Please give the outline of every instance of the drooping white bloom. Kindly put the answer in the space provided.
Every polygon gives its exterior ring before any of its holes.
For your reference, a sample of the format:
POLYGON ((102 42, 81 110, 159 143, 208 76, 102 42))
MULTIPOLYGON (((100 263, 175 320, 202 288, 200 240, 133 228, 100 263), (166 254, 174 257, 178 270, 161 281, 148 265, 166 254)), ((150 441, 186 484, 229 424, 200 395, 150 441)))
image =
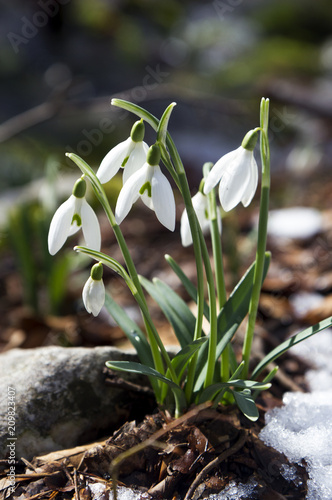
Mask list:
POLYGON ((174 231, 176 210, 173 192, 170 184, 166 177, 162 172, 158 164, 160 159, 160 151, 158 145, 152 145, 149 150, 146 163, 135 173, 131 176, 123 186, 121 190, 116 204, 115 215, 117 223, 120 224, 129 212, 133 204, 134 204, 140 196, 142 200, 150 209, 154 210, 159 221, 169 230, 174 231))
POLYGON ((81 178, 76 183, 73 189, 73 194, 58 208, 53 217, 50 226, 48 237, 48 246, 50 254, 53 255, 61 249, 68 237, 76 233, 82 227, 83 235, 85 240, 86 246, 94 250, 100 250, 101 242, 101 237, 100 228, 97 216, 91 207, 87 202, 85 198, 86 184, 85 180, 81 178))
POLYGON ((130 137, 113 148, 109 152, 103 159, 97 172, 97 176, 102 184, 108 182, 119 170, 122 166, 124 168, 123 177, 123 184, 127 181, 129 177, 139 169, 145 163, 147 154, 149 147, 143 140, 144 136, 144 124, 142 120, 140 120, 133 125, 130 137))
POLYGON ((205 181, 204 191, 205 195, 219 183, 219 197, 221 205, 225 211, 231 211, 240 201, 245 207, 250 204, 256 191, 258 182, 258 167, 253 152, 254 146, 257 140, 257 131, 250 131, 246 136, 240 147, 220 158, 212 168, 205 181))
POLYGON ((104 284, 102 278, 103 271, 102 264, 98 263, 92 267, 90 276, 86 282, 83 289, 82 293, 82 297, 84 305, 88 313, 92 313, 95 317, 100 313, 105 301, 105 289, 104 284))
MULTIPOLYGON (((208 217, 208 197, 199 190, 192 198, 193 207, 197 216, 198 221, 202 230, 203 234, 207 233, 210 227, 210 221, 208 217)), ((182 213, 181 220, 180 232, 182 245, 186 247, 193 243, 187 212, 186 208, 182 213)), ((219 209, 217 213, 218 221, 219 231, 221 234, 221 219, 219 209)))

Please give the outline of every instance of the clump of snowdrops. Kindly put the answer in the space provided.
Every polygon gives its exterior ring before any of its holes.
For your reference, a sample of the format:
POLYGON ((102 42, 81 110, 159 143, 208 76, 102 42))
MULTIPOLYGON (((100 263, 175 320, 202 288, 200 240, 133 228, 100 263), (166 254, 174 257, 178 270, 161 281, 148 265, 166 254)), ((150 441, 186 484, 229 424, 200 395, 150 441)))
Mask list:
POLYGON ((268 270, 270 255, 266 250, 270 184, 270 155, 268 133, 269 99, 261 100, 259 126, 249 131, 237 149, 223 156, 214 164, 206 163, 203 168, 203 177, 196 195, 191 196, 185 171, 178 151, 168 131, 168 125, 175 103, 169 105, 160 120, 141 107, 119 99, 113 99, 111 104, 131 112, 139 118, 132 127, 130 137, 114 147, 102 161, 97 173, 80 157, 72 153, 66 154, 81 169, 82 175, 75 183, 71 197, 58 208, 51 222, 48 241, 50 254, 58 252, 69 236, 82 229, 86 246, 76 246, 75 250, 89 256, 97 262, 91 267, 91 274, 83 289, 83 302, 88 312, 96 316, 103 306, 122 329, 136 349, 140 363, 125 361, 114 361, 105 363, 110 369, 143 374, 149 377, 157 402, 179 416, 191 405, 211 401, 214 405, 236 403, 241 411, 251 420, 256 420, 259 414, 254 399, 260 391, 268 389, 277 370, 267 371, 268 365, 295 344, 331 325, 331 317, 293 336, 273 350, 253 369, 249 366, 261 287, 268 270), (193 315, 186 303, 166 284, 157 278, 151 281, 138 275, 119 225, 130 211, 133 204, 140 198, 147 207, 153 210, 160 223, 171 231, 175 230, 176 208, 172 186, 161 169, 166 169, 183 198, 185 209, 182 215, 180 233, 183 246, 193 245, 197 276, 197 287, 192 283, 171 256, 165 255, 167 262, 180 279, 189 295, 197 304, 197 315, 193 315), (255 143, 259 144, 261 163, 261 188, 256 259, 228 296, 225 288, 222 252, 221 220, 218 199, 225 212, 233 210, 240 202, 247 207, 254 197, 258 183, 258 168, 254 155, 255 143), (121 276, 130 290, 140 309, 144 325, 143 330, 130 318, 105 289, 102 278, 103 266, 107 266, 121 276), (91 185, 95 194, 106 214, 123 255, 124 265, 100 251, 101 235, 97 216, 85 198, 88 181, 91 185), (178 353, 171 359, 152 320, 147 304, 146 292, 158 303, 173 329, 180 345, 178 353), (123 167, 123 185, 114 212, 102 187, 123 167), (236 358, 232 345, 232 340, 239 326, 247 316, 247 324, 241 359, 236 358), (144 141, 145 124, 153 128, 156 134, 156 142, 149 147, 144 141), (212 241, 212 266, 205 239, 208 232, 212 241), (208 320, 209 330, 203 331, 203 317, 208 320))

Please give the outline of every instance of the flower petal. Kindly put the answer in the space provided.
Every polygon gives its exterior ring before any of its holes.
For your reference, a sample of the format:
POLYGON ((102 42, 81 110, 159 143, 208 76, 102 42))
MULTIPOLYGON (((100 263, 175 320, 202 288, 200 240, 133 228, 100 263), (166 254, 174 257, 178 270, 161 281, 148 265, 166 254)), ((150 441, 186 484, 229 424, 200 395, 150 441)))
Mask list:
POLYGON ((237 155, 225 170, 219 185, 219 196, 221 205, 225 211, 230 211, 240 202, 245 194, 250 178, 251 173, 250 166, 251 157, 252 153, 241 147, 237 150, 237 155))
POLYGON ((191 245, 193 241, 191 232, 189 222, 187 211, 185 208, 184 210, 181 217, 180 226, 180 233, 182 246, 186 247, 191 245))
POLYGON ((100 251, 101 243, 101 235, 99 223, 98 219, 94 211, 84 198, 82 201, 81 211, 82 227, 84 237, 86 246, 93 250, 100 251))
POLYGON ((115 210, 115 216, 117 224, 120 224, 129 212, 132 206, 137 200, 139 196, 139 190, 143 185, 147 176, 149 166, 146 162, 138 171, 131 176, 123 186, 119 194, 115 210))
POLYGON ((152 200, 156 215, 159 221, 167 228, 171 231, 174 231, 175 227, 175 222, 176 210, 174 196, 172 188, 166 177, 161 171, 160 166, 154 166, 154 173, 151 181, 152 191, 152 200))
POLYGON ((97 172, 97 176, 101 183, 103 184, 107 182, 117 173, 126 157, 129 156, 135 144, 130 137, 125 141, 121 142, 109 151, 102 161, 97 172))
POLYGON ((225 171, 237 156, 239 148, 226 154, 219 159, 212 168, 207 177, 205 181, 204 188, 204 193, 207 194, 215 187, 220 180, 223 175, 225 171))
POLYGON ((242 197, 241 201, 244 207, 247 207, 251 202, 255 194, 257 188, 258 182, 258 167, 255 159, 253 153, 252 155, 250 167, 250 178, 245 192, 243 197, 242 197))
POLYGON ((56 211, 52 219, 50 226, 48 237, 48 244, 49 252, 52 256, 61 249, 65 242, 69 234, 72 220, 74 214, 75 206, 75 198, 72 194, 56 211))
POLYGON ((193 207, 196 213, 198 220, 203 232, 209 227, 209 220, 207 217, 207 212, 208 208, 207 197, 204 195, 199 191, 192 198, 193 207))
POLYGON ((85 284, 82 292, 82 296, 83 302, 87 312, 91 313, 95 316, 97 316, 102 308, 104 304, 105 300, 105 289, 104 284, 102 280, 92 280, 91 275, 85 284))
POLYGON ((123 183, 126 183, 130 176, 132 175, 142 167, 146 161, 147 154, 149 147, 145 142, 137 142, 134 147, 125 166, 123 174, 123 183))
POLYGON ((73 216, 74 220, 73 219, 69 230, 68 237, 73 235, 77 233, 82 227, 81 225, 78 225, 76 220, 75 219, 75 215, 78 214, 81 220, 81 212, 82 202, 84 198, 80 198, 74 197, 75 198, 74 203, 75 203, 73 216))

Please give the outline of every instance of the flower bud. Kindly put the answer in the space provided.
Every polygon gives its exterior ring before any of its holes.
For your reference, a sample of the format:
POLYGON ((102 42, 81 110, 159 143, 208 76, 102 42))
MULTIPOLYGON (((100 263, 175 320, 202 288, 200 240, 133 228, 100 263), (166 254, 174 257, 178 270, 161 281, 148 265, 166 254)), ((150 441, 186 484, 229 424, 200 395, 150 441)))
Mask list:
POLYGON ((152 166, 156 166, 159 164, 161 156, 160 149, 158 145, 159 144, 153 144, 149 149, 147 154, 147 158, 146 160, 148 164, 152 166))
POLYGON ((245 136, 241 144, 244 149, 248 151, 253 151, 256 145, 258 137, 258 130, 256 129, 252 129, 254 130, 250 130, 245 136))
POLYGON ((84 198, 84 197, 86 193, 86 181, 81 176, 81 178, 77 180, 73 188, 72 193, 76 198, 84 198))
POLYGON ((144 138, 145 132, 145 126, 143 120, 140 120, 135 122, 131 130, 131 134, 130 134, 132 141, 137 142, 142 142, 144 138))

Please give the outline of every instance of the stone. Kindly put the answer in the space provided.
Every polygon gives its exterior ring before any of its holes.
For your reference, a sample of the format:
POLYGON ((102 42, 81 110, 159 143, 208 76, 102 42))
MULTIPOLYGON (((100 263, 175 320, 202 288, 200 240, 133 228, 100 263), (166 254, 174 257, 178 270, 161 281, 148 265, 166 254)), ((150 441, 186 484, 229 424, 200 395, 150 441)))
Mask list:
MULTIPOLYGON (((134 352, 124 352, 112 347, 76 348, 65 348, 57 346, 51 346, 32 349, 14 349, 0 355, 0 385, 1 389, 0 414, 0 458, 8 458, 14 448, 16 460, 23 457, 29 461, 35 456, 61 449, 68 448, 87 442, 89 435, 92 439, 101 435, 102 431, 117 426, 120 419, 119 415, 131 398, 130 392, 106 385, 103 370, 107 360, 125 360, 138 361, 134 352)), ((120 373, 122 378, 137 382, 137 376, 120 373)), ((139 380, 144 384, 147 379, 139 380)))

